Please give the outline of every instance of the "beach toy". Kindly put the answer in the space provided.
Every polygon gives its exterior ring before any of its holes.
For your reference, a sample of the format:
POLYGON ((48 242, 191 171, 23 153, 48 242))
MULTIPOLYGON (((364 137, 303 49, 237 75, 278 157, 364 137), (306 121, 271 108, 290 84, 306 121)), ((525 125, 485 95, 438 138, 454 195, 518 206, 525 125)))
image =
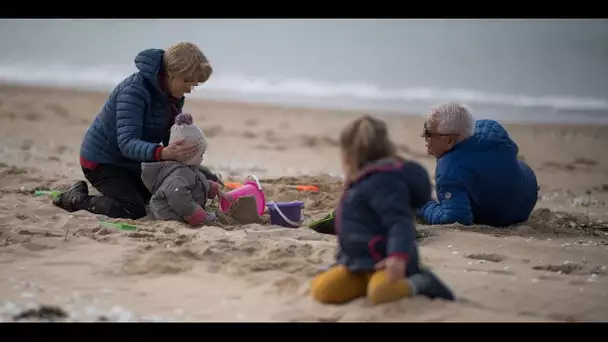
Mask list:
MULTIPOLYGON (((304 191, 317 192, 321 190, 317 187, 318 186, 313 185, 284 185, 282 186, 289 189, 293 189, 299 191, 304 191)), ((236 182, 226 182, 228 183, 224 183, 224 186, 229 189, 235 189, 239 188, 243 186, 243 184, 236 182)))
POLYGON ((100 224, 121 230, 127 230, 129 231, 136 230, 136 226, 122 223, 114 223, 101 220, 100 219, 100 224))
POLYGON ((316 186, 312 185, 288 185, 287 188, 294 189, 299 191, 303 191, 318 192, 319 190, 320 189, 316 186))
POLYGON ((243 186, 243 184, 235 182, 226 182, 228 183, 224 183, 224 185, 227 189, 231 189, 231 190, 239 188, 243 186))
POLYGON ((61 193, 61 191, 57 190, 36 190, 33 195, 37 197, 45 195, 49 195, 54 198, 58 197, 61 193))
POLYGON ((270 218, 270 224, 277 225, 292 228, 296 228, 300 226, 302 222, 302 210, 304 203, 300 201, 286 202, 278 202, 270 201, 267 205, 269 210, 270 218))
POLYGON ((331 211, 331 212, 322 218, 309 223, 308 227, 314 231, 324 234, 336 235, 335 228, 335 211, 331 211))
MULTIPOLYGON (((240 197, 251 196, 255 197, 257 208, 258 214, 263 215, 266 204, 265 194, 262 189, 262 187, 257 177, 253 175, 248 175, 245 182, 241 187, 232 190, 226 193, 226 195, 232 198, 236 202, 240 197)), ((227 200, 222 198, 220 201, 220 208, 222 212, 227 212, 232 204, 227 200)))

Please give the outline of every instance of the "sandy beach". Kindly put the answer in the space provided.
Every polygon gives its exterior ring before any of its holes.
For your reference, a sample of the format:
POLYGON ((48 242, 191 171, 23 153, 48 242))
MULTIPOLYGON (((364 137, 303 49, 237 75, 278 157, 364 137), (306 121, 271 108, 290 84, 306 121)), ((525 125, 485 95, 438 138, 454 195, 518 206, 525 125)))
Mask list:
MULTIPOLYGON (((520 149, 520 154, 536 172, 541 186, 541 197, 530 221, 515 227, 500 229, 478 226, 419 226, 421 258, 453 289, 460 300, 452 303, 416 298, 374 307, 363 298, 338 307, 314 303, 308 294, 310 280, 318 271, 332 262, 337 242, 334 237, 316 233, 305 227, 294 229, 261 224, 194 229, 172 222, 114 220, 137 225, 137 231, 127 232, 100 226, 98 216, 82 211, 71 214, 53 206, 48 196, 34 197, 35 189, 67 189, 74 181, 84 179, 77 160, 82 137, 107 97, 107 93, 3 84, 0 89, 0 321, 11 321, 25 310, 45 305, 60 308, 67 316, 61 319, 81 321, 159 321, 608 321, 608 159, 603 151, 608 144, 608 126, 504 123, 520 149)), ((343 126, 362 112, 330 111, 188 99, 185 108, 211 140, 204 163, 223 175, 225 180, 241 181, 251 173, 260 178, 269 201, 304 200, 304 217, 307 222, 328 213, 342 193, 337 138, 343 126), (285 185, 316 184, 321 190, 316 193, 297 192, 285 185)), ((434 175, 435 160, 427 155, 420 134, 424 117, 414 115, 384 115, 404 157, 418 160, 434 175)))

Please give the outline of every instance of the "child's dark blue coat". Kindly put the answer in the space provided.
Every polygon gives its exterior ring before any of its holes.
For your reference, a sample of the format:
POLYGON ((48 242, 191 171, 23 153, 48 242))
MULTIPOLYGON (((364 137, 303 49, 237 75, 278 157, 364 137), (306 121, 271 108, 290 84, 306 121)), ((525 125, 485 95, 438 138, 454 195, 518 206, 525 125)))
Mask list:
POLYGON ((403 161, 396 158, 386 158, 373 163, 365 168, 356 179, 348 184, 336 211, 336 232, 339 242, 339 250, 336 263, 345 265, 352 271, 366 271, 374 269, 374 265, 389 256, 397 256, 408 260, 406 275, 418 273, 418 255, 414 215, 415 211, 430 200, 432 188, 427 171, 419 164, 412 161, 403 161))

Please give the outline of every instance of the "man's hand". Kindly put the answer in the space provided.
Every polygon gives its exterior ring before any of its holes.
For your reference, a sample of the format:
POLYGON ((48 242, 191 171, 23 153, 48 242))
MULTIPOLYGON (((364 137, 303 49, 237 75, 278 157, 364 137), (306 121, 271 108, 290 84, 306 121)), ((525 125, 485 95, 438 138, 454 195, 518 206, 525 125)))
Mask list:
POLYGON ((402 259, 395 257, 389 257, 376 264, 375 269, 385 269, 387 274, 387 279, 392 282, 395 282, 404 278, 406 270, 406 261, 402 259))
POLYGON ((195 144, 185 144, 185 139, 180 139, 172 143, 162 149, 160 155, 160 159, 164 161, 185 161, 189 159, 195 155, 198 151, 198 146, 195 144))

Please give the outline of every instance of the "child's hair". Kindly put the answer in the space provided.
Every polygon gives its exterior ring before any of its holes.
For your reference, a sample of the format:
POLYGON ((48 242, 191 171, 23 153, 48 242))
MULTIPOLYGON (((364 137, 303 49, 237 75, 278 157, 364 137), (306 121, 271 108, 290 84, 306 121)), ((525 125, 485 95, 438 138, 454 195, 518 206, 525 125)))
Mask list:
POLYGON ((342 130, 340 137, 340 146, 345 158, 348 170, 349 176, 356 174, 366 165, 372 162, 388 157, 396 156, 396 148, 392 141, 390 140, 386 123, 382 120, 373 117, 369 115, 365 115, 350 123, 342 130))

